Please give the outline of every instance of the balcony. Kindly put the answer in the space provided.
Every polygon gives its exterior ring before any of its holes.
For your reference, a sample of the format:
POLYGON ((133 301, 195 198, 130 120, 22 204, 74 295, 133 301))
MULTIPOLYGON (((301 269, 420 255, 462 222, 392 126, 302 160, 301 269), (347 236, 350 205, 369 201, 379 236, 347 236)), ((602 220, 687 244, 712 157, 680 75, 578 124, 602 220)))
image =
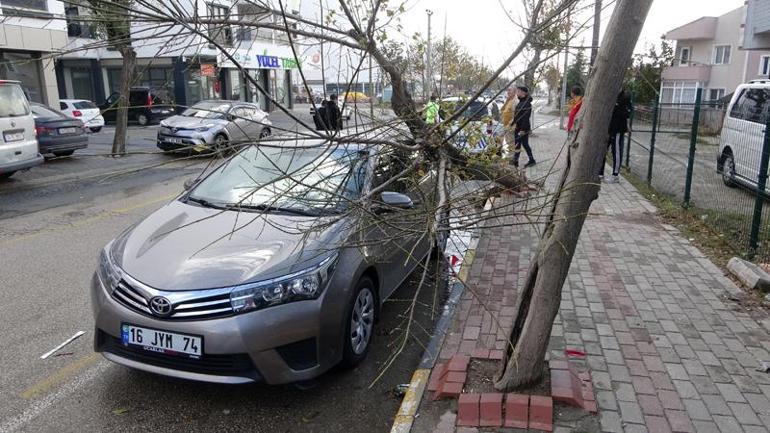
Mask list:
POLYGON ((717 18, 713 17, 703 17, 690 23, 686 24, 668 32, 664 36, 666 40, 708 40, 712 39, 716 36, 717 18))
POLYGON ((676 66, 665 68, 662 74, 662 80, 681 81, 690 80, 704 83, 709 81, 710 78, 711 66, 705 65, 699 65, 695 66, 676 66))

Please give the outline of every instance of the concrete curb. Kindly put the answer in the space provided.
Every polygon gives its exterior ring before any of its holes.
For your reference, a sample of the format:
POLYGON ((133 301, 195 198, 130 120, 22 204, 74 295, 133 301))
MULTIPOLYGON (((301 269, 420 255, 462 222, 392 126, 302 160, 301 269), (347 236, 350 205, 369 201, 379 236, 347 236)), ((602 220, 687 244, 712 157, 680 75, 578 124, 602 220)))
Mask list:
MULTIPOLYGON (((436 328, 427 346, 420 363, 414 373, 395 418, 390 433, 410 433, 416 413, 424 394, 431 371, 439 355, 443 342, 457 306, 464 292, 464 285, 456 280, 452 285, 451 291, 443 312, 437 323, 436 328)), ((475 258, 475 252, 481 235, 475 235, 471 240, 463 256, 463 261, 457 275, 460 280, 466 279, 475 258)), ((490 197, 485 204, 482 218, 488 213, 492 206, 494 200, 490 197)))

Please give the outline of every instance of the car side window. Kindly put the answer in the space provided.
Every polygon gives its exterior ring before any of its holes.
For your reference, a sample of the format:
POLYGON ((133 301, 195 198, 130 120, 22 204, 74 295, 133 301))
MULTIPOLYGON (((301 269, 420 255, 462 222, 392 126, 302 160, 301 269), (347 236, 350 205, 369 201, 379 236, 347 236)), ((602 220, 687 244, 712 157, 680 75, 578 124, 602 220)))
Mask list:
POLYGON ((59 105, 60 105, 60 109, 65 110, 68 108, 66 103, 62 102, 60 102, 59 105))
MULTIPOLYGON (((407 166, 405 162, 402 158, 398 158, 394 153, 389 152, 380 155, 374 170, 373 184, 373 188, 377 188, 402 172, 407 166)), ((397 179, 390 183, 385 189, 392 192, 406 193, 409 189, 409 183, 406 177, 401 179, 397 179)))
POLYGON ((116 103, 119 97, 119 92, 118 94, 117 92, 112 94, 107 98, 106 103, 109 105, 111 105, 116 103))
POLYGON ((737 119, 741 119, 756 123, 765 124, 769 120, 770 100, 770 92, 764 89, 744 89, 736 102, 731 109, 730 116, 737 119))

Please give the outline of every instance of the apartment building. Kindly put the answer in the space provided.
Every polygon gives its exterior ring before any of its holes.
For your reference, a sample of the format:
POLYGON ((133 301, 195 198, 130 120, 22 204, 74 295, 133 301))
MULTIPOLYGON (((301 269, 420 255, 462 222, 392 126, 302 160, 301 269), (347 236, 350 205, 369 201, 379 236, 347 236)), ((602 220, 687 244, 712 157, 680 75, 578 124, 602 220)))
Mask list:
POLYGON ((661 103, 691 103, 695 101, 697 89, 704 88, 704 100, 715 101, 732 94, 739 84, 758 78, 766 78, 770 73, 770 51, 760 50, 745 50, 743 46, 744 38, 743 28, 747 15, 746 11, 748 6, 743 6, 718 17, 704 17, 667 32, 663 38, 675 42, 675 63, 663 71, 660 97, 661 103))
POLYGON ((770 0, 748 0, 746 3, 746 14, 745 23, 742 40, 744 49, 751 50, 763 50, 770 49, 770 0))
MULTIPOLYGON (((149 23, 138 20, 131 23, 132 45, 137 53, 137 77, 132 85, 146 86, 165 91, 167 97, 180 107, 188 106, 205 99, 223 99, 256 102, 266 111, 274 109, 247 77, 251 77, 282 105, 292 106, 292 71, 296 70, 298 61, 294 56, 284 32, 253 28, 253 24, 261 22, 282 22, 282 18, 252 2, 233 0, 213 0, 208 2, 193 0, 182 0, 177 3, 187 15, 229 20, 238 24, 196 26, 202 33, 198 34, 178 25, 149 23), (245 72, 236 67, 236 61, 244 68, 245 72)), ((68 43, 56 66, 60 94, 70 97, 101 101, 119 89, 122 60, 120 54, 102 41, 88 19, 89 9, 68 4, 66 8, 68 43)))
POLYGON ((57 0, 0 0, 0 79, 17 80, 21 82, 26 94, 30 100, 57 106, 59 97, 54 69, 54 59, 58 53, 67 43, 66 25, 63 19, 64 9, 62 2, 57 0))

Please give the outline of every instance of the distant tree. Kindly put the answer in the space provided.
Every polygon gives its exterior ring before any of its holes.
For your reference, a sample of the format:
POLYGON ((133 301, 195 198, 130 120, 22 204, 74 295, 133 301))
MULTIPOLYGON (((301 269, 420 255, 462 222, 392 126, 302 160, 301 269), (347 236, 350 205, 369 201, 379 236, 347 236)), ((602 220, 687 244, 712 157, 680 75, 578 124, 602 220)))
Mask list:
POLYGON ((132 45, 130 26, 131 16, 132 0, 81 0, 77 5, 86 9, 93 18, 96 25, 97 34, 106 40, 108 45, 120 53, 123 61, 121 71, 120 96, 115 106, 109 108, 116 109, 116 124, 112 150, 113 154, 125 154, 128 117, 128 109, 130 88, 135 76, 137 54, 132 45))
POLYGON ((562 75, 558 68, 554 64, 550 64, 545 67, 543 78, 547 87, 548 97, 548 103, 549 105, 553 103, 553 95, 558 94, 561 87, 562 75))
POLYGON ((578 86, 582 88, 586 87, 588 75, 588 63, 584 52, 581 48, 576 54, 572 64, 568 67, 566 75, 567 85, 567 93, 572 87, 578 86))
POLYGON ((647 53, 636 55, 633 64, 629 69, 626 75, 625 83, 625 87, 633 96, 635 103, 646 104, 651 104, 659 98, 659 93, 662 82, 662 73, 665 68, 671 65, 674 59, 674 52, 671 44, 666 41, 662 41, 659 49, 654 45, 649 46, 647 53))

